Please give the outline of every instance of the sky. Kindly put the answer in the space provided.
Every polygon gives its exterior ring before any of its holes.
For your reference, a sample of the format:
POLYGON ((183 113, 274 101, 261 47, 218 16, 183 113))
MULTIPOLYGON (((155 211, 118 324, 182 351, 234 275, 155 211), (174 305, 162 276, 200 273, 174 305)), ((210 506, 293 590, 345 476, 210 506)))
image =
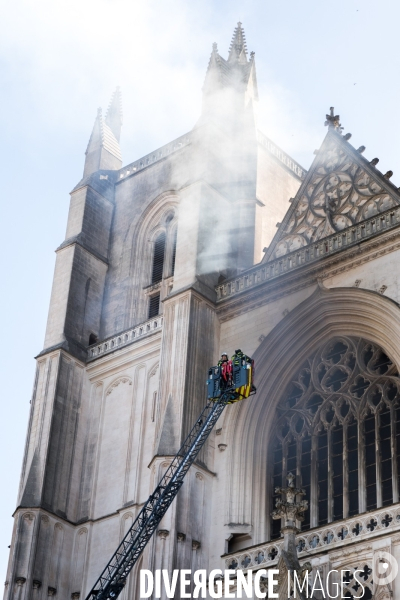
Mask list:
POLYGON ((260 99, 259 128, 307 169, 326 133, 325 115, 333 105, 354 146, 366 145, 365 158, 380 157, 379 170, 394 170, 392 181, 400 186, 400 159, 398 106, 400 98, 398 35, 400 4, 392 0, 301 0, 200 0, 13 0, 0 2, 0 172, 2 193, 0 215, 3 243, 0 255, 2 335, 0 364, 2 388, 0 430, 0 479, 3 485, 0 500, 0 581, 5 581, 10 541, 26 432, 35 365, 34 357, 42 350, 55 258, 54 250, 64 240, 70 191, 82 176, 85 150, 99 105, 106 109, 115 86, 121 86, 124 118, 121 142, 124 165, 129 163, 192 129, 201 112, 201 91, 213 42, 217 42, 219 53, 226 58, 234 28, 240 19, 246 32, 248 50, 255 52, 260 99))

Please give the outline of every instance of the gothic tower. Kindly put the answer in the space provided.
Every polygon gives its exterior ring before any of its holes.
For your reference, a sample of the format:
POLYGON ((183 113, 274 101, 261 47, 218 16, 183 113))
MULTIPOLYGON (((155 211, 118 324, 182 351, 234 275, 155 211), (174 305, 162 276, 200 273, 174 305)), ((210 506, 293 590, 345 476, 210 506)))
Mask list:
POLYGON ((400 195, 390 178, 352 146, 334 114, 327 116, 328 132, 308 172, 257 128, 258 91, 254 53, 248 54, 243 27, 238 22, 226 60, 214 43, 203 87, 202 113, 191 131, 123 167, 119 143, 122 123, 121 92, 116 89, 105 117, 99 108, 86 153, 83 176, 72 192, 65 240, 58 247, 44 349, 39 353, 4 599, 85 598, 108 560, 164 472, 205 403, 205 380, 208 367, 216 362, 222 349, 232 353, 238 346, 256 357, 258 396, 226 409, 123 591, 123 600, 138 599, 138 569, 231 569, 277 565, 282 547, 280 532, 270 521, 275 489, 293 468, 297 486, 305 487, 309 506, 299 548, 310 555, 315 568, 362 566, 370 590, 375 590, 370 569, 383 551, 400 557, 399 454, 400 343, 398 277, 393 265, 399 251, 400 195))

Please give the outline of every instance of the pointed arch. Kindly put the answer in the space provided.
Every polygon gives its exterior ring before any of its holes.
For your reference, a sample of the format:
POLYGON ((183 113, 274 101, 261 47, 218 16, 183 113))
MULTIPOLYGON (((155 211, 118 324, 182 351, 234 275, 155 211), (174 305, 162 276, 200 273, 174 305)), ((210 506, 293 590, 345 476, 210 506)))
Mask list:
MULTIPOLYGON (((115 275, 116 285, 113 292, 121 297, 121 293, 118 289, 118 282, 125 282, 124 294, 126 304, 120 302, 121 307, 120 314, 121 321, 119 326, 121 330, 146 320, 149 313, 149 298, 142 289, 157 283, 152 281, 156 241, 163 232, 165 236, 164 259, 162 266, 162 272, 166 278, 171 275, 173 239, 173 233, 177 227, 179 197, 175 191, 167 191, 155 197, 131 224, 124 239, 118 271, 115 275)), ((157 270, 154 274, 158 280, 160 275, 157 270)))
POLYGON ((132 385, 132 379, 130 376, 124 375, 122 376, 118 376, 114 381, 109 384, 106 390, 105 396, 106 394, 106 396, 111 394, 115 388, 122 384, 129 383, 127 384, 132 385))
POLYGON ((269 533, 269 513, 266 475, 267 471, 267 452, 275 410, 286 385, 300 368, 306 358, 326 340, 343 335, 361 337, 380 346, 399 369, 400 363, 400 348, 397 343, 400 335, 400 311, 397 303, 377 293, 357 288, 333 288, 329 290, 320 285, 311 297, 304 301, 280 322, 263 341, 254 354, 257 377, 256 383, 258 391, 254 400, 238 403, 230 413, 227 421, 228 437, 236 442, 230 445, 229 488, 227 497, 234 499, 227 509, 226 522, 241 523, 251 523, 255 525, 253 543, 264 542, 269 533))

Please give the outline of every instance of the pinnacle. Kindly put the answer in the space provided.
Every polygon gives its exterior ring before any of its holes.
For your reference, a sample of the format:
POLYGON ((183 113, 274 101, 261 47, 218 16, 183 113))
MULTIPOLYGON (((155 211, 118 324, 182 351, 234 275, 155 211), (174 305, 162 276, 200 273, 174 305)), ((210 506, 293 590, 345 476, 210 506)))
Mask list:
POLYGON ((114 134, 117 140, 119 141, 120 137, 122 122, 122 109, 121 92, 118 86, 113 94, 110 102, 108 108, 105 119, 106 123, 110 128, 114 134))
MULTIPOLYGON (((334 129, 340 133, 343 129, 340 122, 340 115, 335 115, 334 112, 334 107, 330 107, 330 114, 327 114, 326 117, 325 126, 327 126, 330 128, 334 129)), ((351 133, 350 136, 351 138, 351 133)))
POLYGON ((244 30, 240 21, 239 21, 234 31, 231 43, 229 50, 229 54, 228 61, 230 62, 234 61, 247 62, 247 48, 244 30))

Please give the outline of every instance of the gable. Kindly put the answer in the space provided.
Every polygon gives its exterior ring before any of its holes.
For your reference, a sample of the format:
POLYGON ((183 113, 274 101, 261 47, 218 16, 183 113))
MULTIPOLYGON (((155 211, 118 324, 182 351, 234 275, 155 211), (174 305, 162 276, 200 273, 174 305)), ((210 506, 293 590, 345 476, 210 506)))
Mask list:
POLYGON ((400 204, 400 195, 395 186, 391 183, 338 133, 330 129, 306 177, 264 257, 263 262, 277 258, 343 230, 400 204))

